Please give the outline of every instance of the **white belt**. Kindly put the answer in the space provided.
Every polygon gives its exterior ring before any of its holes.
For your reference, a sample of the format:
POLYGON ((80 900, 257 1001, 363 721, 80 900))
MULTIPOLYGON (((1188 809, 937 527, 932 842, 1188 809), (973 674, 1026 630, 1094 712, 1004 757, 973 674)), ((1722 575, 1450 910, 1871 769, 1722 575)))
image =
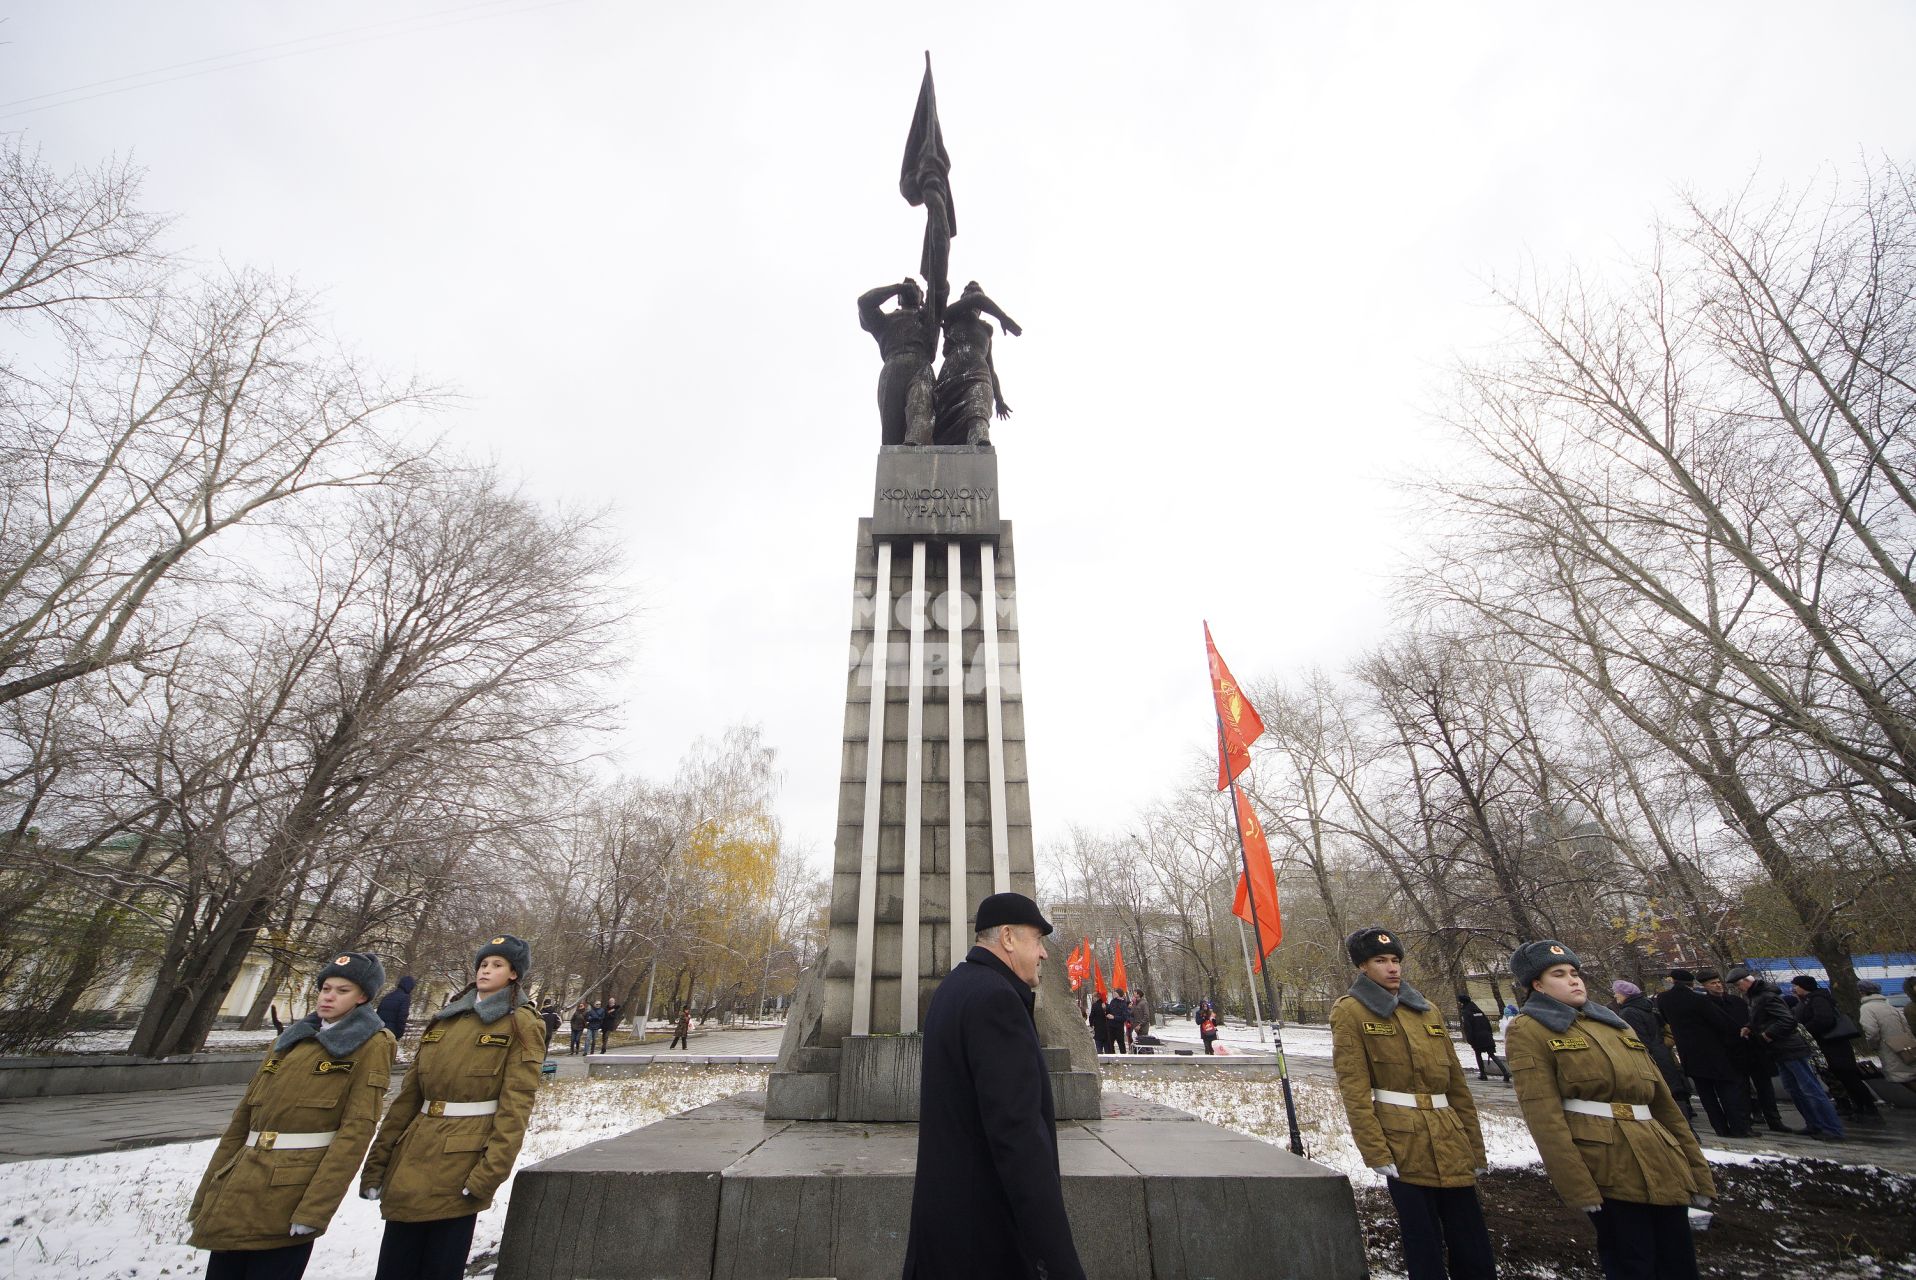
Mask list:
POLYGON ((463 1117, 495 1114, 500 1104, 497 1099, 478 1102, 462 1102, 426 1101, 421 1108, 424 1113, 431 1116, 463 1117))
POLYGON ((1390 1105, 1420 1109, 1447 1109, 1450 1105, 1446 1094, 1436 1093, 1427 1095, 1378 1089, 1372 1089, 1372 1096, 1374 1100, 1390 1105))
POLYGON ((265 1151, 311 1149, 329 1147, 335 1139, 337 1131, 298 1133, 289 1133, 274 1131, 249 1131, 246 1144, 265 1151))
POLYGON ((1574 1099, 1562 1099, 1562 1106, 1564 1111, 1604 1118, 1646 1121, 1652 1118, 1650 1107, 1644 1104, 1611 1103, 1574 1099))

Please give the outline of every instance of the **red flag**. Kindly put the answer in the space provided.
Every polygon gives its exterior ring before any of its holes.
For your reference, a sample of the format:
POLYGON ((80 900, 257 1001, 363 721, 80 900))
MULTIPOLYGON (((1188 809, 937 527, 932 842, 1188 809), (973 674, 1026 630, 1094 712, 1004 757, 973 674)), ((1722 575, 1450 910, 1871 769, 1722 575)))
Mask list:
POLYGON ((1095 954, 1091 954, 1090 959, 1095 991, 1099 1000, 1108 1000, 1107 988, 1103 974, 1097 963, 1095 954))
POLYGON ((1089 973, 1090 946, 1087 938, 1082 941, 1079 947, 1074 948, 1067 960, 1066 970, 1070 981, 1070 989, 1075 992, 1079 990, 1089 973))
POLYGON ((1206 645, 1219 729, 1219 772, 1217 789, 1221 791, 1251 764, 1249 747, 1264 731, 1264 726, 1257 712, 1234 680, 1212 641, 1207 622, 1205 626, 1206 645))
POLYGON ((1114 962, 1112 974, 1112 984, 1115 989, 1126 992, 1130 990, 1122 954, 1122 944, 1120 939, 1115 945, 1114 962))
POLYGON ((1281 942, 1282 930, 1274 868, 1265 835, 1248 796, 1239 790, 1236 794, 1237 817, 1245 856, 1250 869, 1250 880, 1240 871, 1232 913, 1247 922, 1252 922, 1251 893, 1255 892, 1256 924, 1259 936, 1254 969, 1261 972, 1263 959, 1281 942))

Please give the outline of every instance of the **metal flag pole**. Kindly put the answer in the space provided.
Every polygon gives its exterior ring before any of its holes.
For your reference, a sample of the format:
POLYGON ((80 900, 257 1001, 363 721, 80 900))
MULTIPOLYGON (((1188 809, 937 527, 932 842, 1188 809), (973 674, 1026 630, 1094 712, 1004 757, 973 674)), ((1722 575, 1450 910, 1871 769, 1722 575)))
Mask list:
POLYGON ((1234 824, 1239 837, 1240 855, 1252 917, 1252 933, 1260 940, 1258 965, 1264 991, 1265 1007, 1269 1011, 1271 1037, 1277 1059, 1289 1133, 1289 1150, 1300 1158, 1304 1153, 1281 1031, 1282 1018, 1274 997, 1269 971, 1262 949, 1262 937, 1253 878, 1240 814, 1238 789, 1229 768, 1229 756, 1225 749, 1224 727, 1220 716, 1217 722, 1220 758, 1227 780, 1231 799, 1234 824))

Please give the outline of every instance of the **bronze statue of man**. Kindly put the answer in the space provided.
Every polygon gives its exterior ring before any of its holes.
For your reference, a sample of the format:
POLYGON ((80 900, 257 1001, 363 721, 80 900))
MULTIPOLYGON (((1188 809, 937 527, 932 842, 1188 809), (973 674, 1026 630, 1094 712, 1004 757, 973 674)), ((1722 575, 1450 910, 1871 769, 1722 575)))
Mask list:
POLYGON ((1023 330, 972 282, 968 282, 960 296, 946 308, 943 316, 944 354, 935 387, 935 444, 989 444, 989 428, 994 413, 1000 419, 1010 416, 992 358, 993 328, 984 316, 996 317, 1008 335, 1018 336, 1023 330))
POLYGON ((934 383, 931 363, 937 334, 935 320, 917 283, 909 276, 900 283, 871 289, 858 298, 860 325, 877 340, 884 363, 879 379, 877 395, 881 422, 881 442, 885 445, 930 445, 934 438, 934 383), (896 298, 898 306, 892 311, 883 310, 884 303, 896 298))

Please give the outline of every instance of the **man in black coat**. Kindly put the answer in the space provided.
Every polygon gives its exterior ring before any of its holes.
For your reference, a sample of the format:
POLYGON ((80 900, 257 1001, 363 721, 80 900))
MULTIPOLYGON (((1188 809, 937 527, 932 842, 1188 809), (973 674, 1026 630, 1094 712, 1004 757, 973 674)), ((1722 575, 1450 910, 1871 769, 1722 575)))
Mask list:
POLYGON ((1724 1008, 1694 987, 1694 974, 1681 968, 1670 970, 1672 986, 1657 998, 1657 1007, 1676 1042, 1676 1050, 1685 1074, 1695 1083, 1697 1095, 1718 1137, 1751 1137, 1747 1087, 1743 1070, 1733 1053, 1741 1031, 1724 1008))
POLYGON ((1848 1096, 1852 1109, 1852 1120, 1880 1126, 1884 1122, 1876 1107, 1874 1097, 1857 1068, 1853 1041, 1862 1034, 1856 1023, 1839 1011, 1829 990, 1822 987, 1814 977, 1799 974, 1791 980, 1800 1001, 1794 1015, 1818 1043, 1833 1075, 1848 1096))
POLYGON ((1103 998, 1094 995, 1089 1007, 1088 1019, 1094 1038, 1096 1052, 1100 1054, 1110 1052, 1107 1021, 1108 1005, 1103 998))
POLYGON ((904 1280, 976 1280, 979 1276, 1085 1280, 1064 1207, 1051 1085, 1034 1022, 1034 994, 1052 926, 1025 895, 1004 892, 987 897, 976 912, 976 945, 939 985, 925 1016, 917 1158, 904 1280))
POLYGON ((381 998, 376 1009, 377 1015, 396 1040, 403 1040, 406 1024, 409 1017, 412 992, 416 984, 415 978, 408 973, 399 979, 394 989, 381 998))
POLYGON ((1123 990, 1115 989, 1107 1005, 1107 1039, 1112 1053, 1123 1053, 1128 1051, 1125 1034, 1125 1027, 1130 1015, 1129 1003, 1123 990))
POLYGON ((1771 1131, 1781 1133, 1792 1132, 1781 1118, 1772 1080, 1776 1069, 1761 1041, 1748 1034, 1752 1013, 1747 998, 1711 970, 1698 973, 1699 984, 1705 993, 1721 1004, 1738 1028, 1740 1043, 1732 1051, 1733 1060, 1743 1069, 1750 1088, 1752 1128, 1759 1113, 1771 1131))

